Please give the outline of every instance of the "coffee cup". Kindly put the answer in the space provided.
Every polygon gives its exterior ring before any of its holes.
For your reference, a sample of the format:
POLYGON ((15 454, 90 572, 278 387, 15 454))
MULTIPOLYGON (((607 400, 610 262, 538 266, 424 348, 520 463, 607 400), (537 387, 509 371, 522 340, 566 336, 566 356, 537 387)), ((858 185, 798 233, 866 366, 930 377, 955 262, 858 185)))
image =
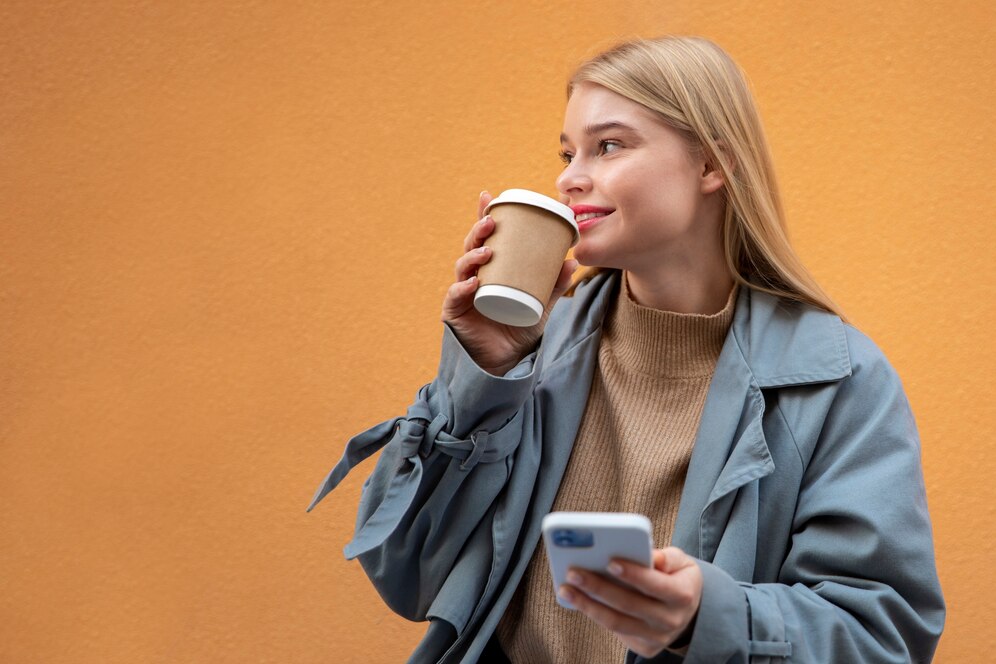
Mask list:
POLYGON ((573 212, 569 207, 547 196, 524 189, 508 189, 492 200, 484 211, 494 219, 495 230, 484 243, 492 249, 492 258, 478 270, 479 285, 473 305, 482 314, 500 323, 526 328, 539 322, 551 296, 568 249, 576 243, 580 236, 573 212))

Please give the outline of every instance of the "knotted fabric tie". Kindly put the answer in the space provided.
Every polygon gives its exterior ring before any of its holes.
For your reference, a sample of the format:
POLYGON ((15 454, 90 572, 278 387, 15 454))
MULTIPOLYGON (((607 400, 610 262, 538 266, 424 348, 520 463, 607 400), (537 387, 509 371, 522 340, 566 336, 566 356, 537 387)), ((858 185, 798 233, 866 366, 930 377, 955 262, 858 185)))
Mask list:
POLYGON ((446 416, 440 413, 433 417, 428 400, 428 385, 421 387, 416 400, 403 418, 395 418, 381 423, 349 440, 341 458, 319 486, 308 508, 309 512, 344 479, 354 467, 387 445, 394 443, 400 447, 401 456, 411 462, 411 467, 398 469, 393 476, 380 504, 360 528, 345 549, 346 558, 351 559, 382 544, 395 529, 408 510, 420 484, 423 470, 423 460, 437 450, 462 462, 458 468, 462 471, 469 471, 479 463, 490 463, 509 457, 520 441, 522 410, 499 430, 493 433, 483 430, 476 431, 466 439, 458 439, 442 430, 448 423, 446 416))

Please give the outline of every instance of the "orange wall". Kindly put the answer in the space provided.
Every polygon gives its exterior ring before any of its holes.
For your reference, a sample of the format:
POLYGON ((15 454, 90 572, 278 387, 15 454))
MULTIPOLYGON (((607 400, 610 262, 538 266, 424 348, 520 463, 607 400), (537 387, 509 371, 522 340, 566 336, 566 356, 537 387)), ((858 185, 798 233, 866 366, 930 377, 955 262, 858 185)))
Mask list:
POLYGON ((766 121, 798 249, 826 287, 887 353, 904 379, 919 420, 940 569, 951 611, 938 662, 985 661, 996 648, 992 592, 996 463, 993 456, 994 190, 994 4, 980 0, 931 9, 906 1, 823 3, 558 0, 488 2, 443 12, 415 2, 82 3, 10 1, 0 10, 0 594, 0 662, 402 662, 423 629, 388 614, 356 565, 339 554, 349 537, 362 471, 310 516, 303 509, 350 434, 402 411, 437 363, 439 305, 480 190, 522 186, 553 192, 565 76, 580 58, 625 36, 704 33, 726 47, 750 74, 766 121))

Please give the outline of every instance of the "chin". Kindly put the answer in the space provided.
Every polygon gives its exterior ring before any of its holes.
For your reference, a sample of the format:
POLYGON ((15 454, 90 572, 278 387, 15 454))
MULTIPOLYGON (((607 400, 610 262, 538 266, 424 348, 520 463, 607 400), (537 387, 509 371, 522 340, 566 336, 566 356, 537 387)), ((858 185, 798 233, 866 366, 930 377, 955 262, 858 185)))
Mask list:
POLYGON ((597 249, 590 246, 582 240, 580 243, 574 247, 572 254, 574 259, 578 260, 579 264, 583 266, 590 267, 598 266, 598 253, 597 249))

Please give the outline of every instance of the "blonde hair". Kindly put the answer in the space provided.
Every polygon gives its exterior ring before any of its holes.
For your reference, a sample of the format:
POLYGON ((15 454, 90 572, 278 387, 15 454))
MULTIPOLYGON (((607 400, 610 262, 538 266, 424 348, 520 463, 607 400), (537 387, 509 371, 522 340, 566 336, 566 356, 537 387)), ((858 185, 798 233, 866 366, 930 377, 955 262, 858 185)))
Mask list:
MULTIPOLYGON (((711 41, 696 37, 666 37, 625 42, 581 64, 568 83, 568 99, 579 82, 598 84, 655 112, 666 124, 685 135, 691 145, 722 171, 726 204, 722 233, 726 262, 736 282, 786 299, 802 301, 843 317, 841 311, 810 274, 790 245, 771 156, 756 107, 742 71, 729 55, 711 41)), ((585 268, 579 272, 571 288, 600 272, 600 268, 585 268)))

